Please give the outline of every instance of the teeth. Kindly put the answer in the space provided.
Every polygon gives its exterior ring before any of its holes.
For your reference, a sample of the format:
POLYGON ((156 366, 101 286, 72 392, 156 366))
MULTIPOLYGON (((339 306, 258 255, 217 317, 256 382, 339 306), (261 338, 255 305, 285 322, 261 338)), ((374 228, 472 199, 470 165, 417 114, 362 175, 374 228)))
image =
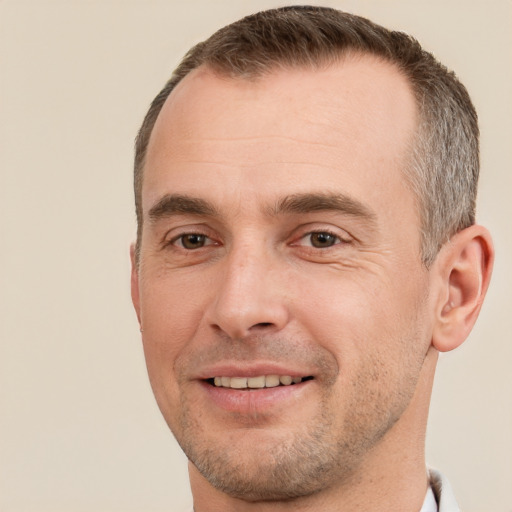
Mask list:
POLYGON ((275 375, 270 375, 265 377, 265 386, 268 387, 275 387, 279 386, 280 382, 279 380, 279 376, 275 375))
POLYGON ((242 389, 247 387, 247 378, 239 377, 232 377, 230 380, 230 387, 236 389, 242 389))
POLYGON ((222 387, 236 389, 261 389, 266 387, 269 388, 276 387, 280 385, 286 386, 302 382, 302 377, 297 377, 273 375, 266 375, 268 376, 246 377, 214 377, 214 385, 217 387, 222 387))
POLYGON ((266 379, 264 375, 259 377, 252 377, 247 379, 247 383, 249 388, 261 388, 265 387, 265 383, 266 379))

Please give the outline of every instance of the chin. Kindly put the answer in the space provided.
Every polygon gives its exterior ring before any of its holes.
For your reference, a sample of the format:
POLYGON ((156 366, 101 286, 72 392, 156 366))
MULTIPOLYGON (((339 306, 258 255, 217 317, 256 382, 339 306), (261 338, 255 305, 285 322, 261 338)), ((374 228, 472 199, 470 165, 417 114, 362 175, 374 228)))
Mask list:
POLYGON ((301 468, 296 460, 277 460, 276 457, 264 456, 257 461, 233 463, 232 457, 216 460, 212 463, 212 459, 204 458, 192 462, 213 487, 231 496, 248 501, 277 501, 290 500, 314 494, 324 488, 326 479, 325 461, 316 467, 313 475, 311 469, 313 469, 311 464, 306 468, 301 468))
POLYGON ((227 434, 222 440, 205 437, 199 442, 200 437, 196 436, 192 439, 183 439, 179 441, 188 458, 203 477, 215 488, 233 497, 253 502, 262 501, 284 501, 312 495, 324 489, 340 478, 340 474, 347 473, 347 467, 341 467, 336 448, 332 450, 332 445, 326 442, 326 432, 321 429, 312 432, 290 435, 290 433, 280 435, 251 429, 245 432, 241 430, 239 434, 227 434))

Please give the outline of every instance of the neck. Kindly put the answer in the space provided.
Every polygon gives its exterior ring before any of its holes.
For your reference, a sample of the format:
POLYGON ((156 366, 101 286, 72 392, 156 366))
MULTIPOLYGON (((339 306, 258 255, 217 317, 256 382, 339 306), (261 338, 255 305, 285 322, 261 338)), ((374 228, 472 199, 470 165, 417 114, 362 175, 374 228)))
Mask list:
POLYGON ((365 458, 352 476, 335 485, 308 496, 286 501, 266 501, 251 502, 229 496, 213 487, 197 470, 193 464, 189 462, 189 471, 195 512, 341 512, 358 512, 362 510, 371 510, 375 512, 385 512, 392 510, 399 512, 418 512, 421 508, 428 486, 424 449, 426 424, 434 372, 438 352, 431 348, 428 352, 422 369, 415 393, 408 407, 402 416, 365 458))

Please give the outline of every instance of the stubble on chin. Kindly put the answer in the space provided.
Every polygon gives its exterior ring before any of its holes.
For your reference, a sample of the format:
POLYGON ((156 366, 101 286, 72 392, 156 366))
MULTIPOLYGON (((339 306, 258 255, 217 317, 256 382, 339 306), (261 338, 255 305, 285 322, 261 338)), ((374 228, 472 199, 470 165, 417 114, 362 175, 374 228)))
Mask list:
POLYGON ((314 494, 325 487, 327 483, 340 471, 336 450, 328 451, 333 442, 329 438, 332 427, 328 416, 310 423, 310 428, 299 428, 285 433, 271 429, 242 428, 235 431, 228 432, 220 439, 214 439, 189 415, 185 415, 181 426, 183 435, 180 444, 184 452, 197 469, 212 486, 233 497, 251 501, 288 500, 314 494))

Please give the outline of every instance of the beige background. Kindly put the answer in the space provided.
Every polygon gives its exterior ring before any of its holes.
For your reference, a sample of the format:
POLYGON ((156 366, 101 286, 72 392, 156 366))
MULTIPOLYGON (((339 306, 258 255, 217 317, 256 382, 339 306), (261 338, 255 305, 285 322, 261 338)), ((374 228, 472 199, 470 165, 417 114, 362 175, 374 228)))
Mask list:
MULTIPOLYGON (((0 512, 177 511, 187 506, 189 495, 185 461, 159 415, 147 381, 137 326, 129 298, 128 247, 135 231, 131 186, 132 141, 146 108, 186 49, 221 26, 255 10, 283 4, 272 0, 147 0, 0 0, 0 314, 0 512)), ((512 163, 512 2, 508 0, 356 0, 318 2, 368 16, 388 26, 413 33, 448 66, 454 68, 469 89, 481 117, 483 167, 478 218, 494 232, 498 256, 492 287, 475 331, 462 348, 441 358, 428 431, 428 460, 449 476, 465 512, 512 512, 512 277, 511 273, 512 163)))

